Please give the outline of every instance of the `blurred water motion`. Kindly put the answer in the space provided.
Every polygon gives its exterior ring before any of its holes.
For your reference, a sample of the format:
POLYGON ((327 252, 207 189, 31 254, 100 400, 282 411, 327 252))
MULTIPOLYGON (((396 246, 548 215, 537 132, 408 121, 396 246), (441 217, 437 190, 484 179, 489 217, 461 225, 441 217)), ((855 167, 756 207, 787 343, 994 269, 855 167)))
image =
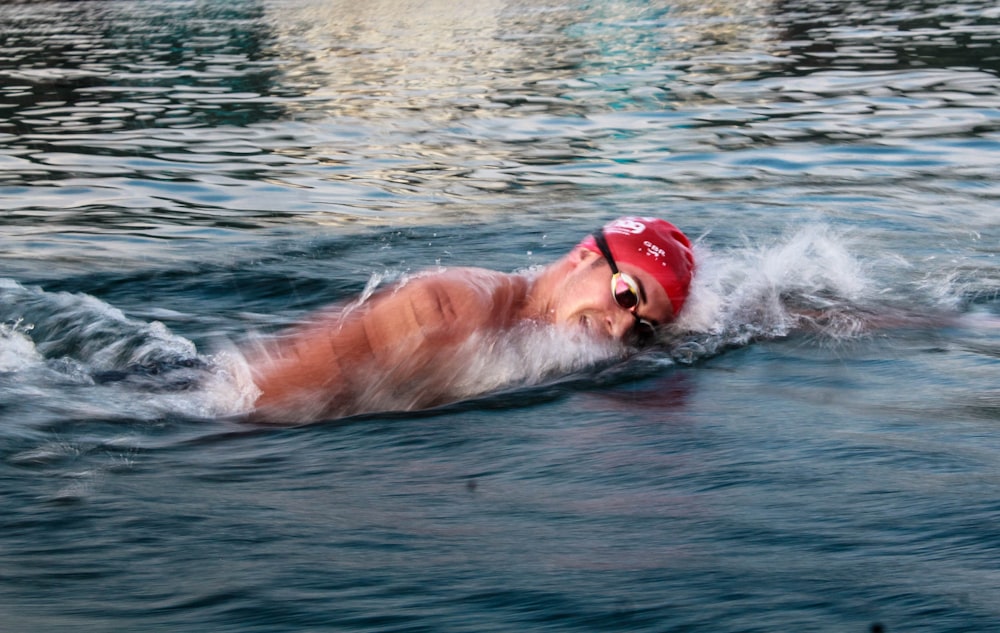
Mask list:
MULTIPOLYGON (((14 187, 0 199, 9 221, 34 222, 18 185, 33 184, 31 209, 64 213, 68 205, 100 224, 134 232, 136 214, 155 213, 157 228, 188 224, 220 226, 306 217, 315 222, 456 217, 510 210, 510 194, 559 191, 558 196, 598 195, 630 178, 629 187, 662 200, 746 186, 766 174, 853 178, 859 169, 884 169, 885 182, 948 166, 950 148, 918 146, 906 139, 974 134, 987 140, 997 127, 995 11, 932 3, 842 8, 841 3, 601 3, 585 10, 561 3, 412 3, 387 1, 361 4, 343 2, 107 3, 6 5, 0 11, 6 39, 0 96, 6 110, 0 179, 14 187), (844 140, 863 141, 846 155, 825 146, 844 140), (908 155, 898 169, 883 167, 898 154, 908 155)), ((988 177, 989 166, 959 164, 963 176, 988 177)))
POLYGON ((1000 11, 992 0, 782 0, 568 1, 110 0, 0 3, 0 496, 0 615, 11 630, 466 631, 866 631, 987 631, 997 628, 998 352, 1000 113, 1000 11), (478 265, 509 271, 548 263, 605 220, 623 214, 666 216, 698 240, 699 271, 684 333, 647 355, 430 412, 275 432, 248 429, 224 418, 249 405, 238 347, 311 311, 428 266, 478 265))

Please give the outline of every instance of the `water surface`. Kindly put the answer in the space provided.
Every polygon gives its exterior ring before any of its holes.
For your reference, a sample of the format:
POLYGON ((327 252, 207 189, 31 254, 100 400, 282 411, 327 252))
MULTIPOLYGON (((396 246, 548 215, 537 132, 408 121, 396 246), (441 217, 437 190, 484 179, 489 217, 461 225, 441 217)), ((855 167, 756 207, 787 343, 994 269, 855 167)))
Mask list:
POLYGON ((0 496, 0 614, 11 631, 867 631, 877 621, 889 631, 986 631, 1000 624, 1000 522, 998 185, 1000 156, 1000 10, 986 1, 518 2, 166 1, 105 0, 0 4, 0 496), (428 412, 380 415, 289 429, 260 429, 231 421, 250 398, 239 349, 321 307, 428 267, 477 265, 513 272, 548 263, 601 223, 622 214, 666 216, 696 239, 700 270, 681 327, 651 353, 428 412))

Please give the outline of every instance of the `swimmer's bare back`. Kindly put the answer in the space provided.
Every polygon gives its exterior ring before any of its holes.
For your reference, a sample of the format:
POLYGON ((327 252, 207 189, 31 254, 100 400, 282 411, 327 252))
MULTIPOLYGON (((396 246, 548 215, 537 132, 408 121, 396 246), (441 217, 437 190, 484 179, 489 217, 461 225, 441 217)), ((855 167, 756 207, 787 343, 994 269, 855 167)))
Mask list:
POLYGON ((426 408, 450 401, 453 397, 449 389, 461 368, 453 356, 474 333, 503 330, 522 317, 529 286, 528 278, 468 267, 418 276, 396 286, 381 291, 360 304, 343 306, 319 314, 305 323, 265 345, 263 351, 251 357, 255 383, 261 391, 250 418, 257 422, 293 424, 370 412, 426 408))

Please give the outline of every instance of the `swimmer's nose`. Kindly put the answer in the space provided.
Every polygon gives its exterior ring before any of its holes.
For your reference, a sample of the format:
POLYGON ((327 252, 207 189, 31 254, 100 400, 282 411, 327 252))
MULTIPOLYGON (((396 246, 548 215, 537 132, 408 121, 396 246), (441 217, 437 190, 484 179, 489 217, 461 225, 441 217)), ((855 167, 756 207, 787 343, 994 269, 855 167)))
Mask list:
POLYGON ((635 320, 632 313, 621 308, 617 308, 608 314, 606 322, 609 335, 616 340, 624 340, 634 326, 635 320))

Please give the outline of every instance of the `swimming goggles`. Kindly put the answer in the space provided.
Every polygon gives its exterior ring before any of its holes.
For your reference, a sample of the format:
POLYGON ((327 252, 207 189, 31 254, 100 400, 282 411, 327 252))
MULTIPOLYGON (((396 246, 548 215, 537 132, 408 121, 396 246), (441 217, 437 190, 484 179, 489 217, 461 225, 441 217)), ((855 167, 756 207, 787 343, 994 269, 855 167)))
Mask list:
POLYGON ((644 294, 638 281, 630 275, 619 271, 602 230, 596 232, 592 235, 599 250, 609 265, 612 272, 611 283, 611 292, 616 304, 631 313, 635 320, 633 334, 638 344, 648 344, 655 338, 655 327, 653 322, 640 318, 636 312, 640 299, 644 294))

